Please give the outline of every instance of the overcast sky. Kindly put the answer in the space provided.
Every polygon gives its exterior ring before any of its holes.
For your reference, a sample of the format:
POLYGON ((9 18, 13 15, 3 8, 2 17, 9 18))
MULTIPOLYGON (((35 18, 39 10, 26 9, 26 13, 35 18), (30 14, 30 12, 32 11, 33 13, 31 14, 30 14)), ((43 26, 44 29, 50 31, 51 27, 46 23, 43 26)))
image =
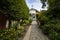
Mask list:
MULTIPOLYGON (((29 8, 30 9, 31 9, 33 4, 33 8, 37 9, 39 11, 44 9, 40 7, 42 7, 42 4, 40 0, 26 0, 27 5, 29 8)), ((47 9, 46 7, 45 10, 47 9)))

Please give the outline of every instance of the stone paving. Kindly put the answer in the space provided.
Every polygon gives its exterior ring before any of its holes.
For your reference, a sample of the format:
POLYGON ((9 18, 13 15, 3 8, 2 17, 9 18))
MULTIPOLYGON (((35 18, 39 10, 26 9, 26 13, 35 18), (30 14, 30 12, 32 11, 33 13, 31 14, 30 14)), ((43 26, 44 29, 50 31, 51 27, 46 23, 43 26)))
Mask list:
POLYGON ((42 32, 38 27, 38 26, 36 21, 33 21, 31 31, 30 36, 30 40, 49 40, 42 32))
POLYGON ((39 29, 36 21, 33 21, 30 27, 25 36, 23 40, 49 40, 47 36, 44 35, 40 29, 39 29))

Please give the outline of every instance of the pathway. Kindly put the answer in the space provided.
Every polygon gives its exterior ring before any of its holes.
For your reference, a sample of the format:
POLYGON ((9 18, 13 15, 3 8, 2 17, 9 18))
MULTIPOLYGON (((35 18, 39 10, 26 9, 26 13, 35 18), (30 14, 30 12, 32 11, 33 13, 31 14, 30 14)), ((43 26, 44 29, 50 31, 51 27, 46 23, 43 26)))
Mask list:
POLYGON ((36 21, 33 21, 30 27, 29 28, 29 29, 26 34, 23 40, 49 40, 47 36, 44 35, 40 29, 39 29, 36 21))

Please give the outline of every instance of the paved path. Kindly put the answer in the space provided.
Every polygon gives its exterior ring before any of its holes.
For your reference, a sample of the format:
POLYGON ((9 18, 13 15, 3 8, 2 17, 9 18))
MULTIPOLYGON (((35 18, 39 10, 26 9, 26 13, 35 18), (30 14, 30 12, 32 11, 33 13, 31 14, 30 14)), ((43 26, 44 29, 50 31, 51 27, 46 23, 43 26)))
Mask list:
POLYGON ((32 26, 30 26, 29 29, 28 29, 26 34, 23 40, 29 40, 31 31, 32 26))
POLYGON ((42 32, 39 28, 38 29, 37 22, 35 21, 33 21, 30 27, 25 36, 23 40, 49 40, 42 32))

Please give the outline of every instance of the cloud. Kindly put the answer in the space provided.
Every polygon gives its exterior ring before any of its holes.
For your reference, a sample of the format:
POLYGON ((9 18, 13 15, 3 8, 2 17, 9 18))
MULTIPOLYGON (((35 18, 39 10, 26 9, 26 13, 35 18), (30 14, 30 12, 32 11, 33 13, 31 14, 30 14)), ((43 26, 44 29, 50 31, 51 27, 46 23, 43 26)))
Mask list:
POLYGON ((39 1, 37 0, 27 0, 29 4, 30 3, 34 3, 39 1))
POLYGON ((29 9, 31 9, 33 4, 33 8, 39 10, 37 11, 44 10, 48 9, 47 8, 47 7, 44 9, 42 8, 42 4, 40 0, 31 0, 33 1, 29 0, 26 0, 27 5, 29 9))

